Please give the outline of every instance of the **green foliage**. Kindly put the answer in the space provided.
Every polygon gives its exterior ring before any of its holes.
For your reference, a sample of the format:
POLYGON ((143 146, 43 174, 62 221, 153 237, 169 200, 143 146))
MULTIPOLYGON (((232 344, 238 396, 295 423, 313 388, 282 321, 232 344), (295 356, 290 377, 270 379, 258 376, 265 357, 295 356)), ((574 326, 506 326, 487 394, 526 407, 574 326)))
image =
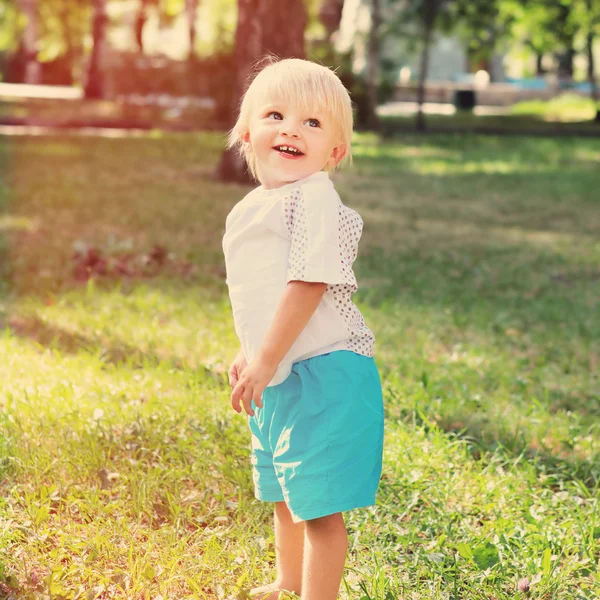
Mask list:
POLYGON ((20 33, 19 13, 14 3, 9 0, 0 0, 0 53, 8 51, 14 51, 18 43, 18 37, 20 33))

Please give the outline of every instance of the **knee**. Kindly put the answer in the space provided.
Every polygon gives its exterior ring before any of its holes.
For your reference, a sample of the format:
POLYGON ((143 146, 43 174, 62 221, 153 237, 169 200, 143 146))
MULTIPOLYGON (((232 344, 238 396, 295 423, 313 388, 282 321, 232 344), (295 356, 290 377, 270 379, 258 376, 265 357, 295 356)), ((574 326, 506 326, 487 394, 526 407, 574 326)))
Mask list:
POLYGON ((334 535, 341 537, 347 540, 347 533, 345 524, 342 513, 337 513, 306 521, 307 534, 311 534, 320 535, 318 534, 334 535))

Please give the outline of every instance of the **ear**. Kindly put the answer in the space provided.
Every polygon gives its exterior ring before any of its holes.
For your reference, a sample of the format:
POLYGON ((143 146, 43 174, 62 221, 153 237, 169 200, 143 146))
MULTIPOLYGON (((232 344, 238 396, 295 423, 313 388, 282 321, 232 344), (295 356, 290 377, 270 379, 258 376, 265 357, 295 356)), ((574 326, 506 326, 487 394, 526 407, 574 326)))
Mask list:
POLYGON ((346 154, 346 148, 345 144, 341 144, 334 147, 328 160, 327 164, 331 167, 335 167, 343 158, 346 154))
POLYGON ((249 131, 245 131, 247 132, 243 132, 240 136, 240 138, 245 146, 249 146, 250 144, 250 135, 249 131))

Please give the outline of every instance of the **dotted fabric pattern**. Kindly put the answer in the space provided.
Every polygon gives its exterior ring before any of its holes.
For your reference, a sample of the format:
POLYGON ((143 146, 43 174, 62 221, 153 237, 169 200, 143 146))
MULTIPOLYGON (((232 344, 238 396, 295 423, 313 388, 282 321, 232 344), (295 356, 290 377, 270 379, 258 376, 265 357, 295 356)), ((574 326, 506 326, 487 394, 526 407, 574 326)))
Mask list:
MULTIPOLYGON (((336 308, 344 320, 350 333, 347 343, 347 349, 369 357, 374 356, 374 335, 366 325, 363 316, 351 299, 352 294, 356 292, 358 288, 352 266, 357 256, 359 240, 362 234, 363 222, 358 213, 340 202, 337 206, 337 232, 335 226, 330 232, 330 239, 337 235, 335 254, 337 258, 335 265, 327 265, 325 269, 330 274, 324 276, 323 282, 329 284, 325 294, 330 296, 336 308), (336 282, 326 281, 332 277, 336 282)), ((306 202, 303 197, 302 188, 298 187, 290 191, 283 199, 283 206, 285 223, 291 242, 287 280, 321 281, 308 264, 309 247, 311 256, 326 254, 327 248, 310 248, 312 242, 307 217, 306 202)))

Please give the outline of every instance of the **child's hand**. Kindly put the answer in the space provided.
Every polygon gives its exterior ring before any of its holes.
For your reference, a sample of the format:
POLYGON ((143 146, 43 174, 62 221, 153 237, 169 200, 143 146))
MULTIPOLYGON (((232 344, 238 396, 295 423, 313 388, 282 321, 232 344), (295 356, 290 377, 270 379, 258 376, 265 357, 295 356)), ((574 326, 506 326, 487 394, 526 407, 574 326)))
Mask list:
POLYGON ((229 383, 232 390, 235 387, 243 371, 247 365, 247 361, 244 354, 241 348, 236 357, 230 367, 228 373, 229 379, 229 383))
POLYGON ((250 402, 254 400, 256 406, 262 409, 262 393, 277 371, 278 365, 274 365, 263 361, 255 360, 246 366, 231 395, 231 401, 233 409, 237 412, 241 413, 241 402, 247 414, 253 417, 254 413, 250 402))

